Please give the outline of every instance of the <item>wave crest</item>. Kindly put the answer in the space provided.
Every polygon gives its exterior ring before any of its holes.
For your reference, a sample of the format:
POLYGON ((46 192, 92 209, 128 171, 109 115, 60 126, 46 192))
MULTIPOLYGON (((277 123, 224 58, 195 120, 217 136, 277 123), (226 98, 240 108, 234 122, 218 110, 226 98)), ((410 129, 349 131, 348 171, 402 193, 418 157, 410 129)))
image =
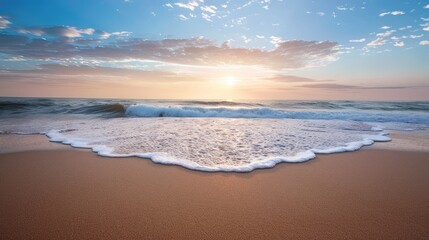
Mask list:
POLYGON ((392 112, 381 114, 373 112, 341 111, 298 111, 284 110, 269 108, 242 108, 210 107, 176 107, 168 106, 168 107, 148 105, 131 105, 126 108, 125 115, 132 117, 167 117, 210 118, 274 118, 297 119, 333 120, 348 120, 370 122, 396 122, 422 124, 429 124, 429 116, 426 114, 415 114, 411 115, 406 113, 392 113, 392 112))

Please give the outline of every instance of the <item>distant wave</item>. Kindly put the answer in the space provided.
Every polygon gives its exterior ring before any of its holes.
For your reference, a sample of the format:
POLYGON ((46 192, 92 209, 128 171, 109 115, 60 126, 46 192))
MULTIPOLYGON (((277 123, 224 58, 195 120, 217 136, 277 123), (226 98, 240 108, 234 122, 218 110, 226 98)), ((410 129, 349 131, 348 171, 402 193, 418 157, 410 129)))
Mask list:
POLYGON ((48 99, 37 99, 30 101, 26 99, 18 99, 14 100, 8 99, 6 100, 0 100, 0 110, 13 110, 25 108, 36 107, 44 107, 53 106, 54 102, 48 99))
POLYGON ((76 103, 65 101, 57 101, 46 99, 26 99, 22 100, 17 98, 16 100, 12 100, 0 101, 0 114, 7 115, 11 113, 14 114, 79 114, 96 114, 100 115, 104 117, 123 117, 125 113, 126 106, 122 104, 118 103, 100 103, 96 102, 90 103, 76 103))
POLYGON ((376 113, 349 111, 294 111, 274 109, 266 107, 262 108, 229 108, 221 107, 217 108, 211 107, 165 107, 149 105, 131 105, 126 108, 125 115, 133 117, 179 117, 228 118, 278 118, 301 119, 341 120, 347 120, 371 122, 399 122, 408 123, 429 124, 429 115, 425 114, 414 114, 412 115, 404 113, 376 113))
POLYGON ((125 106, 121 104, 117 103, 112 103, 114 104, 106 104, 96 105, 86 106, 78 108, 74 108, 69 110, 69 113, 82 114, 101 114, 106 117, 121 117, 125 116, 125 106))
POLYGON ((308 109, 331 110, 362 110, 385 111, 409 111, 424 112, 429 113, 429 102, 425 101, 404 102, 400 102, 366 101, 277 101, 272 104, 272 106, 277 108, 292 109, 308 109))
POLYGON ((226 101, 186 101, 185 104, 203 105, 212 106, 250 106, 248 107, 255 106, 264 106, 264 104, 258 103, 246 103, 242 102, 226 101))

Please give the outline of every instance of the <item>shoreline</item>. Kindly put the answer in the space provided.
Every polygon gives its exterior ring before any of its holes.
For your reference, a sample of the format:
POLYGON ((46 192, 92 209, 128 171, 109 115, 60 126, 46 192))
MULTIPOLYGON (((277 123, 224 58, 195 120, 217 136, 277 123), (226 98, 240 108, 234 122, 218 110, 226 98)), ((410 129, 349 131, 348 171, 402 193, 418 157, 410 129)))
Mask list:
MULTIPOLYGON (((282 239, 286 238, 301 239, 378 239, 382 238, 409 239, 427 239, 429 235, 427 227, 429 219, 429 190, 426 184, 429 180, 429 152, 381 150, 374 147, 368 147, 357 151, 331 154, 320 154, 313 160, 297 164, 283 163, 268 169, 261 169, 246 173, 205 172, 189 170, 177 165, 163 165, 137 157, 121 158, 101 157, 90 151, 48 142, 54 149, 37 150, 0 154, 0 194, 5 197, 0 198, 0 234, 3 239, 104 239, 108 238, 133 239, 139 238, 156 239, 186 238, 191 239, 282 239)), ((40 135, 34 137, 40 141, 46 136, 40 135)))
POLYGON ((375 140, 369 145, 364 143, 367 139, 360 142, 360 147, 355 149, 354 142, 350 143, 343 147, 343 150, 338 151, 324 150, 310 150, 297 155, 291 158, 304 154, 308 155, 309 153, 314 156, 308 156, 306 160, 291 161, 279 160, 271 160, 258 163, 254 166, 249 166, 249 170, 226 169, 211 169, 210 167, 196 166, 191 167, 184 163, 181 164, 169 162, 157 161, 149 157, 143 157, 144 154, 133 154, 122 156, 109 156, 98 151, 94 151, 92 147, 75 147, 68 143, 54 141, 46 134, 22 134, 16 133, 4 134, 0 134, 0 154, 19 152, 45 150, 63 150, 74 149, 88 151, 93 153, 100 157, 117 158, 130 158, 135 157, 151 161, 156 164, 165 165, 172 165, 179 166, 185 169, 204 172, 215 172, 246 173, 261 169, 266 169, 273 168, 282 163, 302 163, 314 160, 319 155, 327 155, 348 152, 355 152, 367 149, 390 150, 397 150, 411 152, 429 152, 429 130, 418 130, 413 131, 386 131, 388 132, 377 136, 390 138, 390 141, 382 140, 375 140))

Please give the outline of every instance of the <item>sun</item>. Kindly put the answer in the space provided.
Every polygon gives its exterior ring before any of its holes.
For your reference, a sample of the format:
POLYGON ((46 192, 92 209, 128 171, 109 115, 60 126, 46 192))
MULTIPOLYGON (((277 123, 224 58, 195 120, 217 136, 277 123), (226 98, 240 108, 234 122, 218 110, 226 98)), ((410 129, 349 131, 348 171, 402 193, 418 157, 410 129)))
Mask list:
POLYGON ((237 80, 237 79, 231 76, 228 76, 224 78, 225 84, 229 86, 234 86, 236 84, 237 80))

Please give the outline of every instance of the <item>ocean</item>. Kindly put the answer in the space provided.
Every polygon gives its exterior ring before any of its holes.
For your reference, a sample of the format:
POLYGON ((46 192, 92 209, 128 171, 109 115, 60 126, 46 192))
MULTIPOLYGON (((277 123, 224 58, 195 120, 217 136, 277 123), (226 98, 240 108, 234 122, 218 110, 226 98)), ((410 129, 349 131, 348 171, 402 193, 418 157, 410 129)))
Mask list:
POLYGON ((203 171, 225 171, 246 172, 261 168, 270 168, 281 162, 303 162, 312 159, 318 154, 324 154, 357 150, 364 146, 379 142, 391 141, 388 135, 390 130, 407 131, 416 131, 427 129, 429 125, 429 102, 318 101, 250 101, 246 100, 230 101, 198 100, 191 101, 177 100, 88 99, 32 98, 0 98, 0 134, 45 134, 51 141, 67 144, 79 148, 88 148, 102 156, 111 157, 124 157, 133 156, 150 159, 157 163, 179 165, 186 168, 203 171))

